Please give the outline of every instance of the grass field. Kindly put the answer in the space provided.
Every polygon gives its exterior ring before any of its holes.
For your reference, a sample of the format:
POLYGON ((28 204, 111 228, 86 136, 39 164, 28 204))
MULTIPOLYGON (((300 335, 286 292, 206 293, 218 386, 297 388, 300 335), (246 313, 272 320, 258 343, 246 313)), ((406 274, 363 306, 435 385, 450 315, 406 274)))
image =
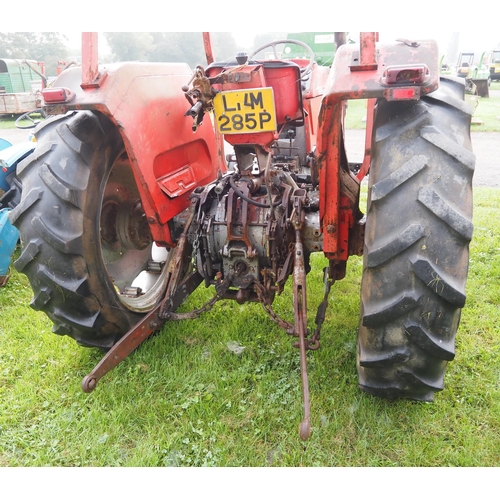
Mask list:
MULTIPOLYGON (((362 259, 350 258, 347 277, 333 286, 320 350, 308 353, 313 435, 305 445, 298 437, 298 425, 302 417, 299 356, 289 337, 270 320, 259 305, 223 302, 197 320, 170 323, 104 378, 92 394, 82 393, 79 382, 101 360, 101 352, 78 347, 71 339, 51 333, 51 321, 28 306, 33 294, 26 277, 13 270, 7 286, 0 289, 0 467, 76 466, 93 467, 116 466, 221 466, 296 467, 300 466, 473 467, 498 467, 500 463, 500 189, 475 188, 473 235, 466 302, 457 338, 456 359, 449 365, 443 390, 433 403, 380 400, 357 389, 356 344, 362 259)), ((472 130, 500 131, 500 98, 482 99, 475 115, 485 123, 472 130)), ((308 277, 310 322, 322 296, 321 270, 325 259, 316 254, 308 277)), ((352 101, 346 121, 349 128, 364 128, 365 101, 352 101)), ((275 302, 275 310, 286 319, 293 319, 292 299, 289 287, 275 302)), ((186 311, 199 306, 211 297, 213 291, 200 288, 182 308, 186 311)), ((14 119, 0 119, 0 127, 12 127, 14 119)), ((498 81, 490 88, 500 89, 498 81)))
MULTIPOLYGON (((16 128, 16 120, 20 117, 16 115, 0 115, 0 131, 3 129, 9 129, 16 128)), ((34 120, 35 122, 43 119, 41 114, 34 113, 31 115, 33 121, 31 121, 27 119, 23 119, 19 121, 18 125, 21 127, 32 127, 34 120)))
MULTIPOLYGON (((490 87, 490 97, 486 98, 478 98, 473 118, 473 122, 471 130, 475 132, 500 132, 500 81, 493 81, 490 87)), ((348 104, 348 108, 346 118, 346 129, 365 129, 365 124, 364 119, 366 116, 366 100, 351 100, 348 104)))
MULTIPOLYGON (((432 403, 381 400, 358 391, 355 360, 362 260, 350 258, 347 279, 334 284, 320 350, 308 353, 313 435, 305 445, 296 432, 301 418, 301 396, 298 351, 291 346, 291 339, 270 321, 259 305, 222 302, 200 319, 168 324, 100 382, 93 394, 83 394, 79 383, 101 358, 100 352, 81 348, 68 338, 54 335, 47 317, 28 308, 32 293, 25 276, 13 272, 8 285, 0 290, 0 466, 400 466, 498 466, 500 462, 500 288, 500 189, 479 188, 475 192, 475 234, 472 242, 468 294, 457 339, 457 356, 446 371, 445 388, 432 403)), ((323 258, 317 255, 308 279, 311 312, 322 297, 321 272, 323 258)), ((288 319, 293 317, 290 290, 275 302, 275 310, 288 319)), ((186 311, 198 306, 213 294, 202 287, 182 306, 186 311)))

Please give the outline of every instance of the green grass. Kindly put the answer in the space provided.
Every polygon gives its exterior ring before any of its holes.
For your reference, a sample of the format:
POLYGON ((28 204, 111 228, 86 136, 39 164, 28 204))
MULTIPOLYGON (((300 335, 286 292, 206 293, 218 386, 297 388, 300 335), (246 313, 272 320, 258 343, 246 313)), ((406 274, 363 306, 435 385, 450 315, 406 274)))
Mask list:
MULTIPOLYGON (((0 130, 5 129, 11 129, 16 128, 16 121, 20 115, 0 115, 0 130)), ((19 125, 22 127, 27 127, 33 125, 32 121, 25 119, 19 121, 19 125)), ((30 116, 36 121, 42 119, 41 115, 37 113, 34 113, 30 116)))
MULTIPOLYGON (((500 96, 491 95, 487 98, 479 98, 479 102, 474 115, 472 131, 485 132, 500 132, 500 96)), ((489 90, 499 92, 500 90, 500 80, 492 82, 489 90)))
POLYGON ((3 129, 10 129, 15 128, 15 122, 17 118, 16 116, 12 115, 0 115, 0 130, 3 129))
POLYGON ((347 104, 347 110, 345 120, 345 125, 346 129, 366 129, 367 103, 367 99, 359 99, 357 100, 349 100, 347 104))
MULTIPOLYGON (((500 96, 493 95, 488 98, 479 98, 479 102, 473 116, 473 122, 471 130, 475 132, 500 132, 500 96)), ((366 107, 366 100, 349 100, 346 118, 346 129, 365 129, 366 107)), ((490 87, 490 91, 500 91, 500 81, 494 81, 490 87)))
MULTIPOLYGON (((53 335, 48 318, 28 307, 32 293, 26 278, 14 271, 6 287, 0 289, 0 466, 342 466, 498 466, 500 462, 500 210, 500 189, 479 188, 475 190, 475 228, 468 285, 468 297, 457 338, 457 357, 448 367, 444 390, 436 395, 436 402, 387 401, 370 396, 357 389, 356 342, 362 259, 350 258, 347 278, 334 284, 320 350, 308 353, 313 435, 305 445, 298 437, 298 425, 302 417, 298 351, 291 346, 291 338, 272 323, 259 305, 222 301, 198 320, 170 323, 102 379, 94 393, 84 394, 79 383, 101 358, 99 351, 80 348, 70 338, 53 335), (234 354, 233 344, 245 348, 240 354, 234 354)), ((322 296, 321 273, 323 257, 316 255, 308 278, 310 319, 322 296)), ((289 288, 275 303, 276 311, 289 320, 294 316, 289 288)), ((200 288, 183 307, 183 311, 197 307, 211 297, 213 291, 200 288)))

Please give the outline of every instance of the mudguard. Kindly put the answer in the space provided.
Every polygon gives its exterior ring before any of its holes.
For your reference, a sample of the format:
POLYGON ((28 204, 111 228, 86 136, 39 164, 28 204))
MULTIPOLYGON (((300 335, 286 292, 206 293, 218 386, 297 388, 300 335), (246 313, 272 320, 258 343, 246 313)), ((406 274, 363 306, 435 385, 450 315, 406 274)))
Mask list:
POLYGON ((91 110, 107 116, 119 129, 134 171, 141 198, 155 241, 163 242, 170 246, 174 245, 167 225, 168 221, 187 207, 189 195, 195 187, 205 185, 216 178, 218 170, 225 171, 221 141, 218 141, 209 118, 194 133, 192 129, 192 119, 184 115, 190 107, 181 88, 188 83, 192 75, 190 67, 183 63, 122 63, 99 67, 100 79, 90 88, 81 88, 82 70, 79 66, 64 71, 53 84, 53 88, 65 88, 75 94, 69 102, 46 106, 47 114, 58 114, 73 110, 91 110))

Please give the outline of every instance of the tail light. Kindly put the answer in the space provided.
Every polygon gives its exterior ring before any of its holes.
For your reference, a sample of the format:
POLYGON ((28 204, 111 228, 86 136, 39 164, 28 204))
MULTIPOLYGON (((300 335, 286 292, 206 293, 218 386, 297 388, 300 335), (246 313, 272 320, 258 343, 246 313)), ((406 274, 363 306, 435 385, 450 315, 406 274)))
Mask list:
POLYGON ((388 67, 384 72, 382 78, 382 84, 386 86, 411 85, 423 85, 428 81, 430 74, 428 67, 424 64, 412 66, 396 66, 388 67))
POLYGON ((76 95, 70 90, 66 88, 60 87, 62 88, 47 88, 42 91, 42 96, 44 100, 45 104, 51 104, 66 103, 71 101, 76 95))

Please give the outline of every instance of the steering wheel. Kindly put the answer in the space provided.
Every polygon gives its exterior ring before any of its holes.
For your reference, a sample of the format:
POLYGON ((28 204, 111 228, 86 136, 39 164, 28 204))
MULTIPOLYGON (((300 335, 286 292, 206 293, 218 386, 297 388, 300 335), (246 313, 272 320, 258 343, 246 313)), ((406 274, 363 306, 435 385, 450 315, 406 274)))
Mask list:
POLYGON ((34 128, 40 123, 40 119, 34 119, 29 115, 34 114, 38 114, 44 117, 43 109, 38 108, 23 114, 17 118, 15 122, 15 126, 20 129, 27 129, 34 128), (22 125, 21 126, 21 122, 25 120, 29 120, 32 124, 22 125))
POLYGON ((303 77, 309 74, 315 59, 314 53, 312 49, 305 43, 301 41, 297 40, 289 39, 284 40, 279 40, 268 43, 263 45, 259 47, 251 53, 248 57, 249 60, 252 60, 255 55, 265 49, 269 47, 273 48, 274 55, 276 59, 279 59, 276 49, 276 46, 280 44, 293 44, 298 45, 305 49, 308 53, 309 59, 309 64, 305 67, 300 69, 301 75, 303 77))

